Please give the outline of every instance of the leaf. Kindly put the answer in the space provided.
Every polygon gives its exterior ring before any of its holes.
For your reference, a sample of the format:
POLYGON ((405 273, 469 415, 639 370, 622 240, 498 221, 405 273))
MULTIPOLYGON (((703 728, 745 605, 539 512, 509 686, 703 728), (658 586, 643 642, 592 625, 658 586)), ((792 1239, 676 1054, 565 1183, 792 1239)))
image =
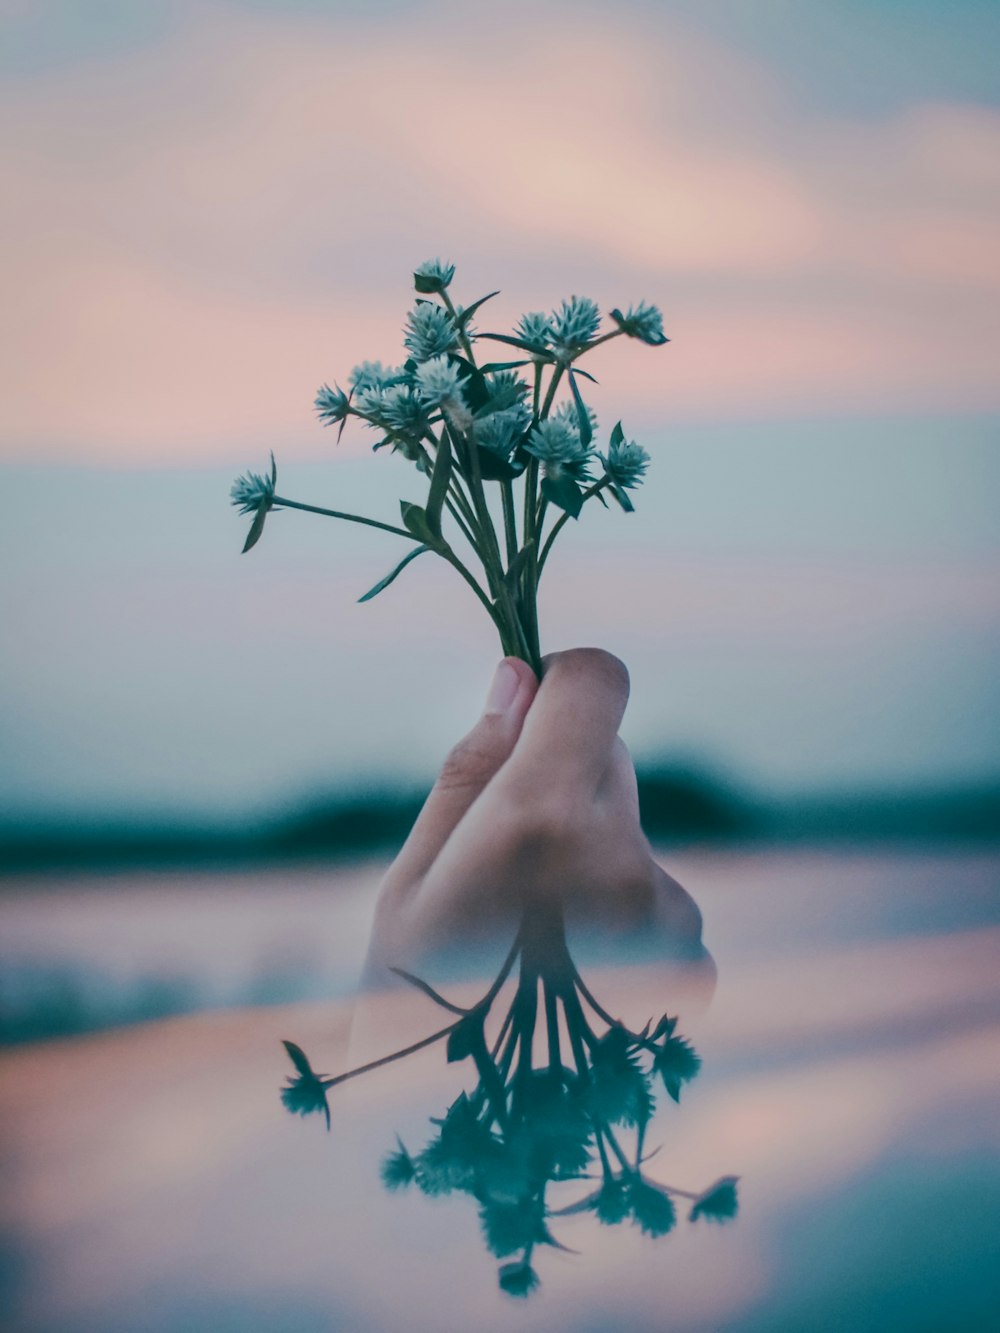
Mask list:
POLYGON ((551 503, 562 509, 575 519, 578 518, 583 505, 583 493, 579 485, 568 476, 563 476, 557 479, 544 477, 541 483, 541 493, 551 503))
POLYGON ((480 473, 483 480, 513 480, 523 472, 524 464, 506 460, 496 453, 481 446, 477 446, 477 453, 480 466, 480 473))
POLYGON ((489 390, 483 372, 469 360, 460 354, 453 353, 449 357, 450 361, 460 366, 466 372, 462 384, 466 400, 471 411, 475 414, 489 402, 489 390))
POLYGON ((466 1059, 477 1050, 485 1048, 484 1028, 485 1014, 480 1011, 473 1011, 460 1020, 449 1036, 446 1049, 447 1063, 454 1063, 466 1059))
POLYGON ((421 544, 409 551, 397 565, 383 578, 359 599, 359 603, 367 602, 372 599, 391 584, 408 564, 421 554, 431 549, 428 545, 421 544))
POLYGON ((304 1077, 315 1077, 310 1064, 303 1050, 297 1044, 284 1039, 282 1043, 295 1067, 304 1077))
POLYGON ((421 506, 405 501, 400 501, 400 508, 403 525, 423 543, 435 549, 439 549, 442 544, 440 534, 434 532, 429 523, 426 512, 421 506))
POLYGON ((534 363, 529 359, 527 360, 518 360, 503 362, 492 362, 482 366, 481 369, 484 374, 490 374, 505 370, 510 370, 522 367, 534 363))
POLYGON ((610 441, 610 448, 620 447, 624 441, 624 433, 621 421, 618 421, 611 432, 610 441))
POLYGON ((538 344, 534 344, 512 336, 489 333, 479 333, 477 336, 479 340, 485 339, 492 340, 516 347, 535 355, 545 356, 549 360, 554 359, 548 349, 538 344))
POLYGON ((444 431, 436 453, 425 514, 427 523, 433 533, 440 538, 442 514, 452 470, 452 451, 449 431, 444 431))
POLYGON ((441 279, 421 274, 414 273, 414 287, 417 292, 423 294, 432 294, 440 292, 442 289, 441 279))
POLYGON ((579 427, 580 439, 584 447, 590 446, 593 436, 593 429, 588 410, 582 398, 576 379, 576 373, 572 368, 569 372, 570 387, 576 407, 579 427))
POLYGON ((582 376, 594 384, 600 383, 594 375, 578 367, 574 367, 574 373, 582 376))
POLYGON ((612 483, 610 488, 612 494, 625 513, 630 513, 634 512, 634 506, 626 491, 616 483, 612 483))
POLYGON ((247 553, 259 540, 262 534, 269 507, 269 502, 265 499, 258 508, 241 553, 247 553))
POLYGON ((460 329, 464 329, 469 320, 476 311, 487 301, 499 294, 499 291, 494 291, 479 299, 466 308, 462 310, 458 317, 457 324, 460 329))

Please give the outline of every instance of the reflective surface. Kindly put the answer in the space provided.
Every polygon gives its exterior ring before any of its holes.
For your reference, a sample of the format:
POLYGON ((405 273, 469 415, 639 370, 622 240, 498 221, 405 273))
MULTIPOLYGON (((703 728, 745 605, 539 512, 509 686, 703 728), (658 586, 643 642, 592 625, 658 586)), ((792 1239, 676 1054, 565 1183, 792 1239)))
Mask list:
MULTIPOLYGON (((535 1264, 542 1283, 526 1302, 497 1289, 498 1259, 483 1246, 477 1198, 386 1191, 379 1168, 399 1137, 416 1154, 435 1132, 428 1122, 477 1086, 464 1061, 447 1065, 439 1045, 332 1090, 332 1133, 318 1119, 291 1120, 276 1093, 290 1067, 280 1039, 298 1041, 319 1069, 336 1073, 383 1039, 379 1015, 348 1044, 348 1005, 336 1001, 178 1017, 144 1027, 18 1046, 3 1055, 2 1115, 8 1323, 15 1329, 77 1330, 534 1329, 991 1329, 997 1292, 993 1254, 999 1209, 997 1048, 1000 1029, 1000 858, 984 855, 688 855, 669 862, 700 901, 720 976, 708 1013, 680 1020, 703 1062, 677 1107, 664 1096, 647 1135, 649 1181, 695 1194, 724 1174, 739 1174, 740 1216, 726 1228, 686 1222, 656 1239, 633 1222, 604 1227, 592 1208, 573 1209, 589 1189, 558 1181, 547 1196, 553 1233, 572 1253, 548 1247, 535 1264)), ((231 908, 230 949, 249 913, 295 932, 296 902, 323 952, 314 899, 301 886, 258 881, 217 887, 213 920, 231 908)), ((629 968, 590 963, 585 982, 608 1012, 632 1021, 674 1012, 656 965, 639 961, 629 968)), ((326 883, 329 937, 349 956, 349 934, 364 929, 357 896, 338 905, 335 883, 326 883)), ((407 991, 404 1038, 444 1025, 429 996, 407 991)), ((18 918, 24 964, 32 898, 25 887, 2 911, 18 918)), ((128 916, 142 890, 121 885, 119 918, 128 916)), ((101 941, 81 939, 80 950, 99 970, 101 941)), ((52 891, 34 907, 52 920, 52 891)))

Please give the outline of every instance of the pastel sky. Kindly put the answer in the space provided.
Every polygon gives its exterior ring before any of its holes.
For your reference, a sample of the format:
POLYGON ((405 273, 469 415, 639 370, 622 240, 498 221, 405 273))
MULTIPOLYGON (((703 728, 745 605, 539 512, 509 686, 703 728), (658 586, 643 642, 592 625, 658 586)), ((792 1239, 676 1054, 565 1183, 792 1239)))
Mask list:
POLYGON ((387 518, 413 481, 350 430, 338 450, 312 416, 313 393, 363 358, 397 359, 413 264, 439 253, 457 262, 460 301, 502 288, 481 328, 583 292, 606 308, 645 298, 663 307, 669 347, 611 346, 595 354, 593 400, 605 428, 618 417, 656 454, 635 518, 597 515, 572 532, 545 604, 550 647, 598 641, 629 659, 637 687, 625 735, 638 753, 703 757, 753 784, 785 788, 980 779, 1000 771, 995 733, 1000 485, 1000 76, 1000 6, 970 1, 791 0, 484 4, 228 0, 6 0, 0 4, 6 307, 0 362, 4 657, 0 794, 8 811, 245 809, 365 778, 423 777, 475 711, 496 650, 442 570, 411 574, 408 594, 360 608, 352 600, 393 561, 392 543, 289 521, 240 562, 241 524, 226 506, 227 477, 276 451, 283 477, 302 499, 339 498, 387 518))

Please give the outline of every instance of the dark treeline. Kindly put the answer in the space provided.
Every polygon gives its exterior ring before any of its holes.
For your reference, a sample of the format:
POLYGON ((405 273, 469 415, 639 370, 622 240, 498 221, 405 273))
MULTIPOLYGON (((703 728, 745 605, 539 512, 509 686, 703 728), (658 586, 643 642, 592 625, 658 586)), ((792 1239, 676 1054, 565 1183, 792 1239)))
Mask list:
MULTIPOLYGON (((0 874, 31 870, 169 865, 228 866, 301 858, 347 858, 388 853, 402 842, 422 803, 425 791, 377 789, 308 802, 266 820, 216 826, 131 820, 0 825, 0 874)), ((696 768, 658 767, 639 772, 639 794, 644 829, 654 843, 689 842, 735 843, 829 841, 991 841, 1000 839, 1000 782, 965 789, 876 791, 766 799, 748 794, 696 768)))

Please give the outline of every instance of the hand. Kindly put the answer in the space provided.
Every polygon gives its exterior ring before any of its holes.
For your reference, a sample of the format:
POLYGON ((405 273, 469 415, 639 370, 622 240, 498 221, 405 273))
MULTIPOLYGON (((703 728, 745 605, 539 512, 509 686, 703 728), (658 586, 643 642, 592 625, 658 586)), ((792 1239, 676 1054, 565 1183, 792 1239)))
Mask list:
POLYGON ((621 661, 598 649, 578 649, 546 657, 542 683, 525 663, 510 657, 499 663, 483 714, 471 732, 453 748, 407 841, 386 876, 379 892, 366 975, 368 984, 384 984, 393 965, 412 971, 451 947, 501 939, 506 950, 523 909, 533 902, 558 901, 569 921, 599 926, 602 940, 656 937, 657 948, 675 961, 713 970, 701 940, 701 915, 692 898, 656 863, 640 826, 635 774, 627 749, 617 734, 628 698, 629 677, 621 661))

